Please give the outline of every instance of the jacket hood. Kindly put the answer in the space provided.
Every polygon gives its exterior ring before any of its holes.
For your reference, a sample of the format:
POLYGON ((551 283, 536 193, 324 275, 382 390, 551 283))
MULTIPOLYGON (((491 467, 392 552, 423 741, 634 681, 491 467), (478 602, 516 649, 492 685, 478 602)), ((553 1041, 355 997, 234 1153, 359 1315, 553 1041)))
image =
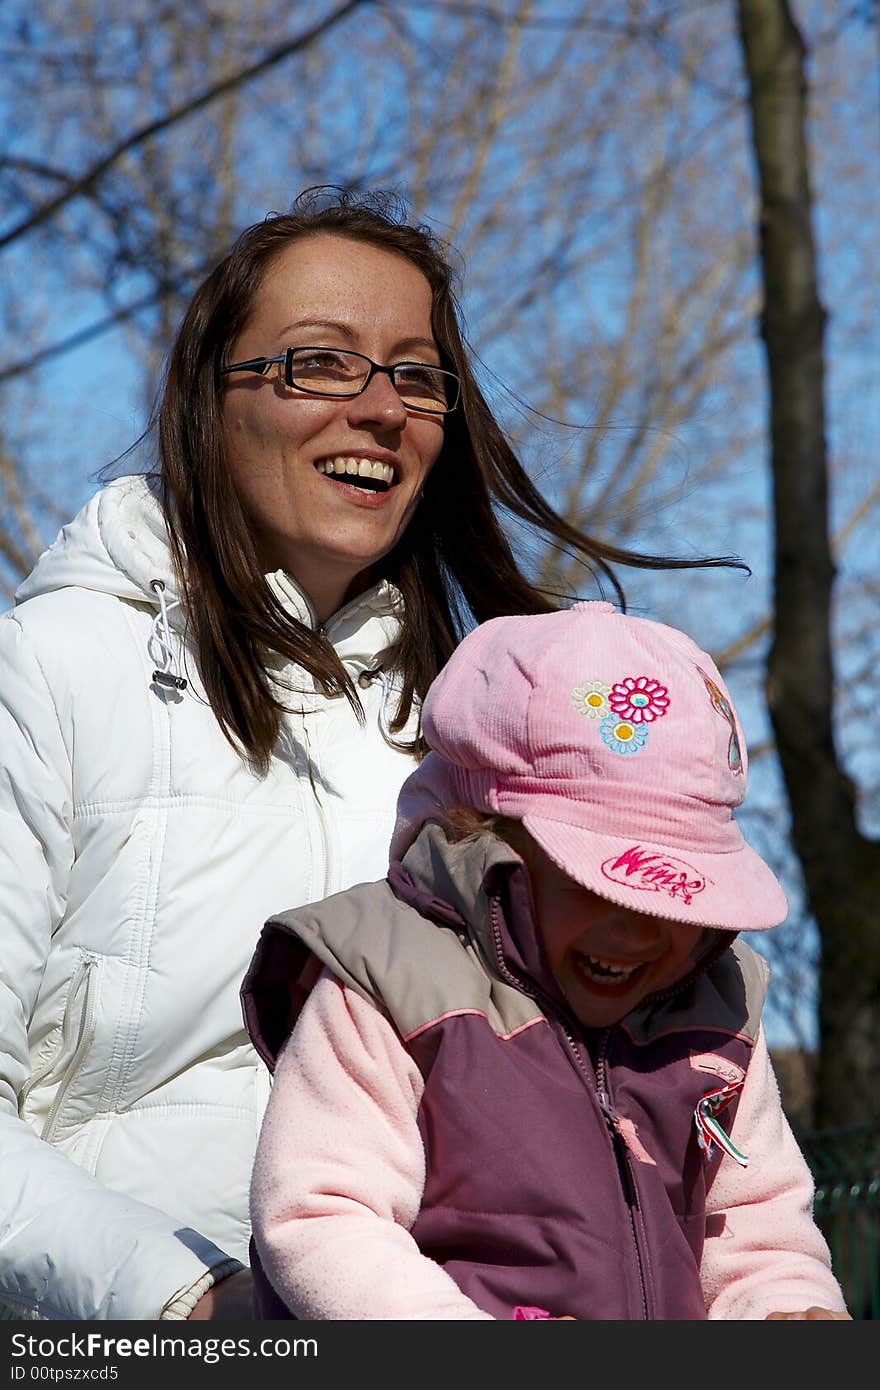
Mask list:
POLYGON ((142 476, 118 478, 93 496, 72 521, 61 529, 53 543, 42 553, 32 571, 16 591, 16 603, 68 587, 79 587, 129 600, 157 604, 156 594, 149 588, 152 580, 162 580, 172 596, 176 587, 167 536, 154 482, 142 476))
POLYGON ((449 840, 442 824, 425 822, 400 863, 391 863, 388 878, 396 894, 439 923, 464 926, 482 957, 507 983, 530 992, 535 986, 557 1006, 567 1010, 567 1003, 550 969, 538 932, 528 874, 522 859, 510 845, 490 833, 476 833, 459 840, 449 840))

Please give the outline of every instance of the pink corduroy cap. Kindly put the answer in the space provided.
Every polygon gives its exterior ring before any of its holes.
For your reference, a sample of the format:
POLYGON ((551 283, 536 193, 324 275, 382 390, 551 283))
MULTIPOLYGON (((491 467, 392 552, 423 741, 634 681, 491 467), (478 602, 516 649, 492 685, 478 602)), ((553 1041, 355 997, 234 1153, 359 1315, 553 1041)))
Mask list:
POLYGON ((583 602, 553 614, 493 618, 467 634, 430 688, 423 709, 424 732, 432 752, 401 790, 402 821, 418 819, 418 809, 469 806, 521 820, 530 835, 567 875, 606 898, 654 915, 733 931, 769 929, 785 920, 788 908, 781 886, 763 859, 747 844, 733 814, 745 795, 748 768, 745 740, 728 691, 711 657, 682 632, 654 621, 621 614, 608 602, 583 602))

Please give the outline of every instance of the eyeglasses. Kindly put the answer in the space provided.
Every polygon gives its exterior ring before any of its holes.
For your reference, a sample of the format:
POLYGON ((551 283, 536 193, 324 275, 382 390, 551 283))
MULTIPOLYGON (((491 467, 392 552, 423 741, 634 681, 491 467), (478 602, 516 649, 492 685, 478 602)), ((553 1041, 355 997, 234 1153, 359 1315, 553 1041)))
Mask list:
POLYGON ((283 364, 283 375, 286 386, 310 395, 344 398, 352 398, 362 393, 376 374, 386 374, 406 407, 415 411, 443 414, 455 411, 460 395, 460 380, 456 374, 432 365, 406 361, 383 367, 361 353, 325 347, 287 347, 279 356, 254 358, 220 368, 222 374, 238 371, 251 371, 263 376, 273 364, 283 364))

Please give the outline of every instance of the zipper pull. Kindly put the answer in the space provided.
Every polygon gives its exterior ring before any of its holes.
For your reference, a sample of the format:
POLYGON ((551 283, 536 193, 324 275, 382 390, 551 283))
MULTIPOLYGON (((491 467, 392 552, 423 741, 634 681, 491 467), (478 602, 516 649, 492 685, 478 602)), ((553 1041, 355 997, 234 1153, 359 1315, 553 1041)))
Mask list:
POLYGON ((617 1163, 624 1196, 627 1204, 636 1209, 640 1209, 639 1199, 630 1165, 628 1145, 620 1127, 621 1117, 614 1107, 605 1089, 598 1089, 597 1094, 598 1100, 610 1132, 613 1148, 617 1163))
POLYGON ((616 1132, 619 1116, 611 1102, 610 1098, 605 1090, 601 1089, 597 1091, 597 1096, 599 1103, 604 1115, 610 1126, 616 1132))

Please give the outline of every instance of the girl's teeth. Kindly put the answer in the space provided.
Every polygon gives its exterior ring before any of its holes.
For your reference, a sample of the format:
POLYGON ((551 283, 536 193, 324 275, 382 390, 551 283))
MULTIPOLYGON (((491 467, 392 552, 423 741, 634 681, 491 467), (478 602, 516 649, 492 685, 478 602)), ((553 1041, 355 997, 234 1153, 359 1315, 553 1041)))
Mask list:
POLYGON ((620 983, 635 973, 640 966, 636 965, 627 967, 616 966, 593 957, 578 953, 578 958, 584 972, 591 978, 608 982, 620 983))

